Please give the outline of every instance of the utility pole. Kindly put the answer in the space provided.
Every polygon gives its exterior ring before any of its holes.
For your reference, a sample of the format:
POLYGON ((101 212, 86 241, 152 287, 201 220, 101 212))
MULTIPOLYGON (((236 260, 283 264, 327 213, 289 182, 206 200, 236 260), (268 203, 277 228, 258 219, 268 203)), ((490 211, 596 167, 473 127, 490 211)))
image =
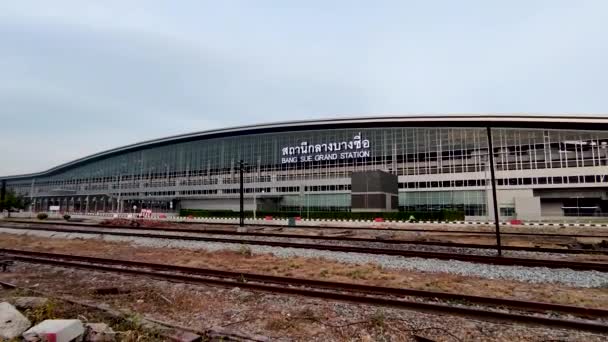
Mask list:
POLYGON ((256 190, 254 187, 253 192, 253 206, 254 204, 253 211, 253 219, 256 220, 257 201, 256 194, 256 190))
POLYGON ((6 180, 2 180, 1 182, 0 191, 0 201, 4 202, 6 195, 6 180))
POLYGON ((117 208, 117 213, 122 213, 122 207, 121 196, 122 192, 121 187, 121 176, 119 173, 118 180, 118 189, 117 208))
POLYGON ((490 169, 492 186, 493 204, 494 217, 496 236, 497 247, 497 251, 498 257, 502 255, 501 245, 500 228, 498 211, 497 198, 496 183, 494 165, 494 158, 493 143, 492 138, 491 127, 488 126, 487 129, 488 148, 488 152, 490 163, 490 169))
POLYGON ((244 161, 242 160, 239 161, 240 182, 240 218, 239 223, 240 227, 244 227, 244 179, 243 177, 244 161))
MULTIPOLYGON (((0 215, 2 215, 4 210, 4 203, 6 195, 6 180, 2 180, 1 182, 0 189, 0 215)), ((10 218, 10 207, 7 207, 8 215, 10 218)))
POLYGON ((29 209, 30 215, 30 219, 32 216, 32 214, 35 209, 34 196, 34 192, 35 178, 33 178, 32 181, 30 191, 30 211, 29 209))

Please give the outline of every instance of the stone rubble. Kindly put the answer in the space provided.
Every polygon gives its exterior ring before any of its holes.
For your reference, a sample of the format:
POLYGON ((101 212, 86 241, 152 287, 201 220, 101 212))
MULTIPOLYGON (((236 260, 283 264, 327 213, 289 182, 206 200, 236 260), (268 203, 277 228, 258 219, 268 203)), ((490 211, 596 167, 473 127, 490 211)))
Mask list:
POLYGON ((9 340, 13 339, 19 336, 26 330, 31 326, 31 322, 12 305, 6 302, 2 302, 0 305, 0 340, 6 339, 9 340))
POLYGON ((14 297, 16 298, 12 298, 12 301, 16 307, 23 310, 26 309, 34 309, 45 305, 48 303, 48 299, 43 297, 14 297))
POLYGON ((104 323, 85 323, 84 341, 95 342, 112 342, 116 340, 116 334, 113 329, 104 323))

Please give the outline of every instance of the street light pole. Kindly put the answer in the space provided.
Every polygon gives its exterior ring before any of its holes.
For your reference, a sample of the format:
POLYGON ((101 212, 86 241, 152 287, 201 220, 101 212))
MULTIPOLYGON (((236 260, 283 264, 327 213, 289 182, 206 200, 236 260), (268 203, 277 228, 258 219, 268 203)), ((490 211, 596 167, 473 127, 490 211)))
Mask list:
POLYGON ((239 223, 240 227, 244 227, 244 180, 243 175, 244 161, 240 159, 239 163, 240 179, 240 219, 239 223))
POLYGON ((310 195, 307 190, 306 194, 307 206, 307 220, 309 219, 310 205, 309 197, 310 195))
POLYGON ((496 183, 494 165, 494 160, 493 143, 492 138, 491 127, 488 126, 487 129, 488 148, 488 152, 490 163, 490 168, 492 187, 493 202, 493 206, 495 226, 497 247, 497 251, 498 257, 502 255, 501 245, 500 230, 498 210, 496 188, 496 183))

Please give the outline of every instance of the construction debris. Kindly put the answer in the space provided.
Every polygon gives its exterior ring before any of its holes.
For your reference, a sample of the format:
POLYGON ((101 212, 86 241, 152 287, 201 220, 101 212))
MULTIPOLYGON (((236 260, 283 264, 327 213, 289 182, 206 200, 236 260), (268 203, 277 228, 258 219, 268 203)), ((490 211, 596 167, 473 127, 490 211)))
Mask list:
POLYGON ((12 305, 6 302, 2 302, 0 305, 0 340, 6 339, 10 340, 19 336, 27 329, 31 326, 30 321, 23 315, 12 305))

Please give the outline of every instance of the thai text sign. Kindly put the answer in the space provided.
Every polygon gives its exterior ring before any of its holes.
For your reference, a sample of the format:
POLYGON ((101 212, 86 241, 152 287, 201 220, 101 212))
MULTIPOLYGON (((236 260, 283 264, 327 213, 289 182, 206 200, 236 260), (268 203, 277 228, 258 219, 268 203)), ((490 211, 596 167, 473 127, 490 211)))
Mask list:
POLYGON ((357 133, 352 140, 348 141, 335 142, 319 144, 309 144, 305 141, 298 146, 282 147, 282 163, 290 163, 345 159, 362 158, 370 157, 370 144, 369 140, 361 138, 361 133, 357 133))

